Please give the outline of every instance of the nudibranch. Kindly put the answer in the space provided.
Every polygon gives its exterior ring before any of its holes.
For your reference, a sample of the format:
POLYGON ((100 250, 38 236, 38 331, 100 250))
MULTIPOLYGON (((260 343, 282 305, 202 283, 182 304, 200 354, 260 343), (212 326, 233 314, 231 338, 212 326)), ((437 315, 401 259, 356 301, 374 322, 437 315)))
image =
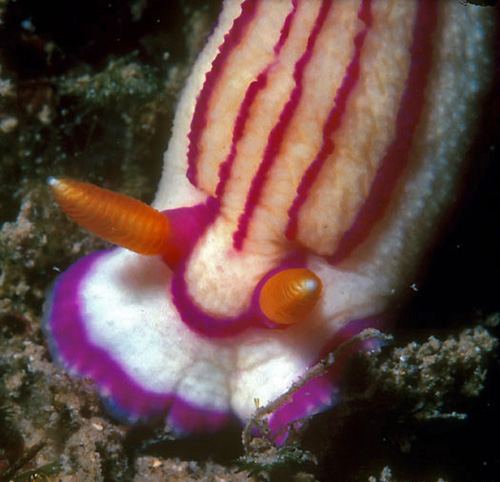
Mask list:
MULTIPOLYGON (((49 178, 49 184, 57 201, 71 218, 120 247, 84 257, 58 278, 47 304, 45 326, 52 353, 70 373, 91 378, 115 414, 131 422, 162 421, 181 434, 215 431, 234 419, 248 420, 256 408, 283 394, 333 347, 368 327, 383 328, 402 296, 408 291, 443 213, 453 202, 492 70, 495 17, 493 10, 456 1, 326 0, 225 0, 217 25, 193 69, 179 102, 159 188, 152 206, 77 181, 49 178)), ((310 380, 270 416, 269 425, 276 432, 293 421, 324 410, 339 399, 337 375, 327 374, 310 380)))

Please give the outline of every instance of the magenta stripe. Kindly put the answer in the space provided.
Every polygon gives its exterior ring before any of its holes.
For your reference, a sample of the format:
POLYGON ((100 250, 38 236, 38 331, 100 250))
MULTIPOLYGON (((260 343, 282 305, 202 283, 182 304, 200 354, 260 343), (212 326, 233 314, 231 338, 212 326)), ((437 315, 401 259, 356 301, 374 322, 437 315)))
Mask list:
MULTIPOLYGON (((244 133, 250 110, 259 92, 267 86, 268 75, 276 60, 274 60, 258 75, 256 80, 252 82, 248 88, 236 119, 230 152, 224 162, 220 164, 219 173, 219 183, 216 190, 216 195, 219 199, 223 196, 226 185, 231 175, 231 170, 237 154, 237 144, 242 137, 244 133)), ((278 56, 289 35, 292 20, 296 12, 298 0, 293 0, 293 8, 285 19, 279 40, 274 47, 274 54, 278 56)))
POLYGON ((365 23, 365 28, 355 36, 354 41, 355 49, 353 57, 347 68, 341 85, 336 94, 334 101, 334 105, 329 114, 323 130, 323 143, 321 148, 315 159, 309 166, 305 172, 298 187, 296 196, 289 210, 289 221, 285 231, 287 238, 291 240, 295 239, 297 235, 298 225, 298 218, 299 212, 306 200, 313 185, 317 178, 319 173, 325 162, 335 149, 335 145, 332 139, 334 132, 340 127, 342 119, 345 113, 348 99, 354 90, 359 79, 360 71, 360 61, 362 48, 368 31, 372 24, 371 0, 363 0, 358 14, 358 18, 365 23))
POLYGON ((432 66, 433 54, 432 43, 437 21, 437 11, 439 3, 434 0, 421 0, 418 7, 413 36, 413 43, 410 49, 411 63, 406 87, 401 100, 396 122, 396 138, 389 148, 376 174, 368 195, 349 230, 345 232, 335 252, 329 259, 330 263, 335 264, 340 262, 349 256, 356 247, 366 240, 376 223, 382 218, 390 202, 398 181, 403 174, 410 160, 409 156, 413 137, 421 115, 425 101, 425 92, 428 76, 432 66))
POLYGON ((279 55, 282 47, 285 43, 288 37, 290 32, 293 19, 297 9, 298 4, 298 0, 292 0, 292 9, 286 18, 282 29, 280 34, 280 38, 278 42, 274 47, 274 51, 276 55, 279 55))
POLYGON ((253 179, 248 193, 244 210, 238 221, 238 227, 233 236, 233 245, 235 249, 240 250, 248 231, 248 227, 264 188, 268 173, 272 166, 280 149, 285 133, 298 106, 303 93, 303 79, 305 68, 312 57, 315 43, 328 14, 329 10, 334 0, 323 0, 305 51, 296 64, 294 72, 294 76, 295 86, 289 100, 285 105, 280 115, 278 122, 271 131, 264 155, 257 172, 253 179))
POLYGON ((204 84, 197 100, 188 136, 189 142, 187 154, 188 169, 186 174, 189 181, 195 186, 197 186, 198 180, 197 164, 199 155, 199 143, 203 132, 207 124, 207 119, 209 108, 209 102, 214 90, 228 60, 235 47, 242 41, 256 13, 259 0, 245 0, 242 5, 242 9, 240 15, 235 20, 229 32, 224 36, 224 40, 219 49, 219 53, 212 63, 212 68, 207 72, 204 84))
POLYGON ((114 416, 129 423, 153 421, 168 414, 168 421, 172 422, 175 429, 181 432, 192 432, 213 431, 227 424, 233 416, 229 411, 209 410, 196 404, 196 400, 185 400, 174 392, 156 392, 148 389, 130 375, 122 364, 107 350, 98 346, 91 340, 86 326, 88 317, 82 297, 83 284, 94 266, 111 252, 107 250, 98 252, 81 259, 57 279, 51 301, 50 310, 43 326, 49 340, 49 349, 54 359, 63 365, 69 371, 76 371, 80 377, 87 376, 94 380, 97 388, 103 396, 103 400, 114 416))

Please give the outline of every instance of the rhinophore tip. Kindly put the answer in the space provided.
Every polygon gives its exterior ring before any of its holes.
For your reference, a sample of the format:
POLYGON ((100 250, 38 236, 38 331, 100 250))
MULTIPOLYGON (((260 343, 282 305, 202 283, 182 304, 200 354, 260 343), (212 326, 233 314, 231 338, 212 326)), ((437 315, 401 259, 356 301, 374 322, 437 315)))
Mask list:
POLYGON ((56 201, 65 213, 82 227, 102 238, 139 254, 148 255, 167 255, 169 250, 171 229, 167 217, 152 207, 130 197, 100 188, 91 184, 72 180, 49 177, 47 182, 56 201))
POLYGON ((313 310, 320 298, 322 290, 322 281, 311 270, 303 268, 297 269, 285 269, 275 274, 265 282, 261 290, 259 298, 260 307, 263 313, 272 321, 278 324, 294 324, 299 322, 308 316, 313 310))

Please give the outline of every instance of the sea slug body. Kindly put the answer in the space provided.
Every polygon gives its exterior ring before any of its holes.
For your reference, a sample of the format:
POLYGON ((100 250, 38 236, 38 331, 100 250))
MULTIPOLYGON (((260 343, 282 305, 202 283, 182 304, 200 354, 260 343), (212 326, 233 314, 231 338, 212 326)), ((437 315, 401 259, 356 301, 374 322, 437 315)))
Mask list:
MULTIPOLYGON (((454 199, 492 69, 494 21, 492 10, 455 1, 327 0, 225 0, 217 26, 200 55, 179 102, 159 188, 152 207, 75 181, 50 179, 49 184, 62 209, 82 225, 122 247, 84 257, 59 277, 47 303, 45 326, 53 356, 71 373, 92 378, 114 413, 131 422, 163 419, 170 428, 184 434, 218 430, 233 419, 246 420, 254 413, 256 398, 262 405, 281 395, 333 346, 371 326, 382 328, 413 282, 418 266, 436 232, 437 222, 454 199)), ((319 412, 334 404, 339 396, 335 374, 312 379, 270 418, 271 429, 278 431, 296 419, 319 412)))

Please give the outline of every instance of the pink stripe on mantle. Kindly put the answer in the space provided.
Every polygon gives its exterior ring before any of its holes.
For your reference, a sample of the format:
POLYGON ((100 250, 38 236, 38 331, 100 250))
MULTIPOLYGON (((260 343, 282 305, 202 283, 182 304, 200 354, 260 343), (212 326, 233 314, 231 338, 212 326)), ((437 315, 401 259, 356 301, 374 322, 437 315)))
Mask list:
POLYGON ((198 182, 197 175, 197 165, 199 154, 199 143, 203 132, 207 124, 207 116, 209 109, 209 102, 214 90, 228 60, 235 47, 241 42, 254 17, 255 17, 259 0, 245 0, 241 8, 240 16, 234 21, 232 26, 228 33, 224 36, 224 41, 220 47, 218 54, 212 63, 212 68, 207 73, 203 87, 198 97, 191 122, 190 131, 188 135, 189 142, 187 154, 187 159, 188 167, 186 176, 191 183, 196 187, 198 182))
POLYGON ((276 124, 269 135, 268 143, 265 150, 264 155, 257 172, 252 181, 247 197, 244 210, 238 221, 238 227, 233 236, 233 245, 235 249, 241 250, 248 231, 248 227, 264 188, 268 173, 272 166, 280 149, 285 133, 299 104, 303 91, 302 83, 305 69, 312 56, 315 43, 328 14, 328 12, 333 3, 333 0, 323 0, 313 28, 307 43, 307 48, 296 64, 294 74, 295 87, 292 91, 289 101, 285 105, 276 124))
MULTIPOLYGON (((237 144, 242 137, 245 131, 246 123, 249 117, 250 109, 258 94, 267 85, 268 75, 275 62, 274 60, 258 75, 256 80, 251 83, 247 90, 243 101, 240 107, 233 131, 232 142, 230 152, 225 161, 219 166, 219 182, 216 189, 216 197, 220 199, 224 193, 226 184, 230 178, 232 166, 237 154, 237 144)), ((293 0, 292 9, 285 19, 279 40, 274 47, 274 55, 278 56, 289 35, 292 21, 297 9, 298 0, 293 0)))
POLYGON ((372 24, 371 0, 363 0, 361 7, 358 13, 358 18, 365 24, 365 28, 356 35, 354 39, 355 51, 352 59, 346 70, 343 80, 334 100, 334 105, 329 114, 323 130, 323 143, 321 149, 314 160, 309 166, 301 180, 297 190, 297 194, 289 210, 289 221, 286 228, 285 233, 288 239, 293 240, 297 237, 299 211, 305 202, 314 183, 321 169, 325 162, 335 149, 335 145, 332 139, 333 133, 339 128, 346 109, 347 101, 357 84, 360 72, 360 61, 362 48, 368 31, 372 24))
POLYGON ((367 197, 350 228, 344 233, 334 254, 327 259, 332 264, 339 263, 348 257, 356 247, 366 240, 375 225, 384 215, 399 180, 403 174, 410 160, 410 151, 413 137, 419 121, 425 101, 425 91, 430 70, 432 66, 433 48, 433 36, 437 22, 437 12, 439 3, 434 0, 420 0, 413 32, 413 42, 410 49, 411 61, 406 88, 402 97, 396 121, 396 136, 394 141, 390 146, 376 174, 367 197))

